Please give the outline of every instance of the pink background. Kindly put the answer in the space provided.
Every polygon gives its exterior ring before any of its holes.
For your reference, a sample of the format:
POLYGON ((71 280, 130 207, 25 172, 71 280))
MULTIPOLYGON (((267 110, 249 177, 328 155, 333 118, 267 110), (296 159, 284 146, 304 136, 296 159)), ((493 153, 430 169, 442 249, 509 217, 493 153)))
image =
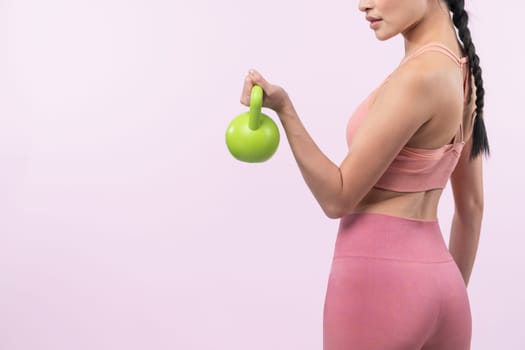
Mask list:
MULTIPOLYGON (((238 102, 245 72, 254 66, 271 81, 286 87, 312 136, 331 159, 339 164, 346 152, 344 133, 347 118, 360 101, 396 66, 403 54, 401 37, 379 43, 357 8, 357 1, 249 1, 85 0, 0 0, 0 350, 167 349, 322 349, 322 307, 338 221, 325 218, 300 176, 285 138, 271 162, 255 165, 237 162, 228 154, 224 141, 225 126, 237 114, 247 109, 238 102)), ((474 39, 482 64, 486 89, 486 117, 493 157, 485 163, 486 209, 478 256, 469 288, 473 318, 472 349, 524 349, 523 319, 525 308, 523 211, 517 200, 524 196, 519 164, 524 147, 522 110, 524 73, 521 17, 525 7, 520 1, 506 2, 504 8, 491 1, 468 2, 474 39)), ((440 207, 440 220, 447 243, 453 206, 448 189, 440 207)))

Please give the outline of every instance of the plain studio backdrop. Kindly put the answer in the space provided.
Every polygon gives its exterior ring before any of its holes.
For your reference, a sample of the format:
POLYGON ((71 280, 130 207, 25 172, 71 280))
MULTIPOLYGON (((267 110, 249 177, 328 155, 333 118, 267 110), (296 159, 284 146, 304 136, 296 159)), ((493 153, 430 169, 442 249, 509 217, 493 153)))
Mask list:
MULTIPOLYGON (((346 154, 345 129, 347 120, 360 101, 395 68, 403 56, 402 37, 380 43, 353 1, 269 1, 67 0, 0 0, 0 350, 211 349, 322 349, 322 309, 338 221, 325 218, 302 179, 281 128, 282 141, 275 157, 263 164, 248 164, 235 161, 225 148, 225 128, 233 117, 247 109, 238 102, 247 69, 258 68, 269 80, 287 89, 304 123, 322 150, 338 165, 346 154)), ((486 119, 493 155, 484 165, 486 207, 477 259, 468 290, 473 314, 473 349, 524 349, 523 318, 525 312, 524 251, 522 151, 524 147, 522 110, 524 73, 521 16, 525 7, 520 1, 506 2, 504 8, 491 1, 467 1, 474 41, 481 59, 486 91, 486 119)), ((440 202, 439 219, 447 244, 453 207, 449 186, 440 202)))

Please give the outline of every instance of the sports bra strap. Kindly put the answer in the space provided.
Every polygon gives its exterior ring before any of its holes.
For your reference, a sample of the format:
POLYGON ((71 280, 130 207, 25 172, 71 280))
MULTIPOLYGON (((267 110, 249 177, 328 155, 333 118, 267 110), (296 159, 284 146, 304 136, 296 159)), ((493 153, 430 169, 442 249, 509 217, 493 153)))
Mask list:
MULTIPOLYGON (((468 64, 468 56, 460 57, 456 56, 454 52, 444 45, 439 43, 429 43, 424 45, 411 54, 407 56, 402 60, 400 64, 402 64, 412 58, 418 56, 423 53, 427 51, 435 51, 440 52, 444 54, 448 57, 452 59, 459 67, 463 76, 464 105, 467 100, 469 92, 470 94, 470 89, 468 89, 470 81, 468 71, 465 78, 464 65, 468 64)), ((461 121, 460 126, 460 142, 464 141, 463 125, 463 121, 461 121)), ((453 142, 456 142, 457 136, 456 134, 453 142)))
MULTIPOLYGON (((461 120, 459 128, 460 140, 459 142, 463 143, 464 141, 463 123, 461 120)), ((457 132, 452 142, 453 144, 458 143, 457 140, 458 137, 457 132)))
POLYGON ((403 63, 412 58, 418 56, 423 53, 427 51, 437 51, 442 53, 446 55, 450 58, 462 69, 462 65, 468 62, 468 56, 460 57, 456 56, 454 52, 444 45, 439 43, 430 43, 425 45, 424 45, 418 49, 413 53, 407 56, 403 59, 401 63, 403 63))

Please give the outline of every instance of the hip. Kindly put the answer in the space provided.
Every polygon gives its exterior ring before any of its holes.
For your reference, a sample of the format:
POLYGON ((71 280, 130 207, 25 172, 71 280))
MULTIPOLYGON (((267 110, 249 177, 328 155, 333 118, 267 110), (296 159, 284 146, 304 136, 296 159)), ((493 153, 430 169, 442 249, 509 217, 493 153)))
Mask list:
POLYGON ((448 262, 453 260, 444 241, 437 218, 430 220, 408 218, 376 213, 362 212, 347 215, 341 218, 335 243, 333 260, 351 257, 364 257, 430 263, 437 262, 448 262))

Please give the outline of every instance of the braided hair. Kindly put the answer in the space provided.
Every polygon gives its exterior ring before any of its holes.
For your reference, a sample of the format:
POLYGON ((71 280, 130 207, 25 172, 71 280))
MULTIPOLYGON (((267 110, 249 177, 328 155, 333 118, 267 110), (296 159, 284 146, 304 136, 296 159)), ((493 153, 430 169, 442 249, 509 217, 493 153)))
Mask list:
POLYGON ((490 150, 486 130, 483 118, 484 97, 485 91, 483 87, 482 70, 479 64, 479 58, 476 53, 474 44, 473 44, 470 31, 468 27, 468 15, 464 7, 464 0, 445 0, 452 14, 452 21, 457 28, 459 37, 468 56, 470 73, 473 75, 476 88, 475 110, 473 113, 476 117, 474 122, 473 131, 473 145, 471 150, 470 159, 475 159, 481 152, 489 156, 490 150))

